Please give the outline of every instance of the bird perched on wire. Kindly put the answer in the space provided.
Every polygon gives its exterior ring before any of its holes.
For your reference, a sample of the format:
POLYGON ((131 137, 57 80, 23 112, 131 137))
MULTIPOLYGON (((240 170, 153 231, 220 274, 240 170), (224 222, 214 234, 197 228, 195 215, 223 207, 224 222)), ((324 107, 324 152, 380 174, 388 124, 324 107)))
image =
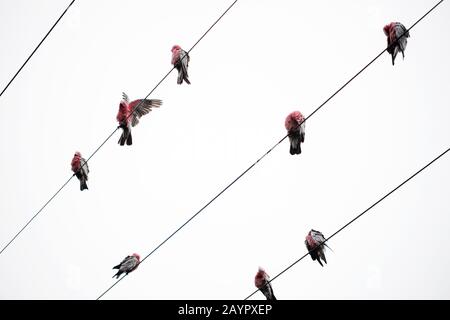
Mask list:
POLYGON ((384 27, 383 30, 387 38, 387 42, 388 46, 387 51, 392 57, 392 64, 393 66, 397 55, 399 51, 401 52, 404 60, 404 52, 406 48, 407 44, 407 38, 410 37, 409 32, 404 25, 398 22, 392 22, 384 27))
POLYGON ((288 132, 289 139, 290 143, 290 154, 292 155, 297 154, 301 154, 301 143, 303 143, 305 138, 305 126, 304 117, 300 111, 294 111, 287 116, 285 120, 285 127, 288 132))
POLYGON ((71 168, 77 178, 79 179, 80 183, 80 190, 82 191, 86 189, 88 189, 87 183, 89 171, 89 169, 88 165, 86 161, 81 155, 81 153, 77 151, 75 153, 71 162, 71 168))
POLYGON ((331 251, 331 249, 326 243, 322 243, 326 240, 325 239, 324 235, 320 232, 313 229, 311 229, 306 237, 305 244, 307 248, 312 259, 313 260, 317 260, 322 267, 323 267, 323 265, 321 261, 322 260, 326 263, 327 263, 325 255, 325 246, 329 248, 331 251))
POLYGON ((162 105, 162 101, 158 99, 140 99, 129 102, 129 99, 125 92, 123 94, 123 98, 119 106, 119 110, 116 118, 119 123, 119 126, 123 131, 118 143, 122 146, 126 143, 128 145, 132 145, 132 140, 131 127, 135 127, 139 123, 139 119, 144 115, 148 114, 154 108, 158 108, 162 105))
POLYGON ((263 293, 267 300, 276 300, 272 287, 269 281, 270 278, 263 268, 259 267, 256 275, 254 280, 255 284, 256 287, 263 293))
POLYGON ((171 50, 172 52, 172 63, 177 70, 178 72, 177 84, 182 84, 184 79, 187 84, 191 84, 188 78, 188 67, 190 59, 190 58, 187 52, 182 49, 179 45, 174 45, 171 50))
POLYGON ((118 269, 117 273, 112 277, 114 278, 115 276, 118 280, 119 276, 123 273, 126 273, 126 275, 131 272, 137 269, 138 266, 140 262, 140 258, 139 254, 135 253, 132 253, 134 254, 128 256, 123 259, 121 263, 113 267, 113 269, 118 269))

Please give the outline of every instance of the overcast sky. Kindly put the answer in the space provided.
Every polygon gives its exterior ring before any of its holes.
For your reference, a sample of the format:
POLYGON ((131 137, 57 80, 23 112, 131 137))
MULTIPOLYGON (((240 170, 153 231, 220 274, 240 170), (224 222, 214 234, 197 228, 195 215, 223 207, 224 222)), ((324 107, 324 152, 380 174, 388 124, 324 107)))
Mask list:
MULTIPOLYGON (((383 25, 396 20, 409 27, 437 1, 379 0, 350 1, 240 0, 190 54, 190 85, 177 85, 174 71, 150 97, 164 100, 161 108, 142 118, 133 132, 133 146, 118 146, 118 131, 90 161, 89 190, 80 192, 78 180, 74 178, 0 257, 0 299, 95 299, 114 282, 112 267, 133 251, 145 256, 285 134, 284 119, 289 112, 299 110, 306 116, 386 46, 383 25)), ((308 121, 301 156, 291 156, 287 139, 276 149, 106 295, 104 299, 243 299, 255 290, 253 279, 260 265, 273 277, 305 253, 304 238, 311 227, 330 235, 450 145, 450 38, 444 33, 450 29, 450 8, 446 1, 412 30, 403 61, 399 54, 394 67, 387 52, 308 121)), ((87 158, 116 127, 116 114, 123 90, 133 99, 144 98, 170 68, 171 48, 175 43, 188 50, 233 0, 82 1, 77 0, 0 100, 0 177, 0 247, 4 246, 71 175, 70 162, 76 150, 87 158)), ((448 154, 330 241, 333 252, 327 252, 328 264, 324 267, 307 257, 271 284, 278 299, 450 299, 450 156, 448 154)), ((2 89, 66 7, 70 0, 0 0, 0 85, 2 89)), ((265 299, 259 292, 252 299, 265 299)))

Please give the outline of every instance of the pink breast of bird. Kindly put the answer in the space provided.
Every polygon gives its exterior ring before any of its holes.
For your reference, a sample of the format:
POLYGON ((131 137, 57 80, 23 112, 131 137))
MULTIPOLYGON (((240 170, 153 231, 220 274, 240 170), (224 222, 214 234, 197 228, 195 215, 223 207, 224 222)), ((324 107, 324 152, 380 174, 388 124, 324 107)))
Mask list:
POLYGON ((386 35, 390 35, 392 29, 394 24, 392 21, 391 24, 390 22, 387 26, 386 24, 383 29, 386 35))
POLYGON ((387 26, 387 31, 389 39, 391 43, 395 41, 396 39, 396 33, 394 28, 395 24, 395 22, 391 22, 390 24, 385 27, 386 28, 387 26))
POLYGON ((256 274, 255 279, 255 286, 259 288, 264 285, 265 280, 265 276, 264 272, 260 271, 256 274))
POLYGON ((309 246, 314 247, 318 244, 314 241, 314 240, 310 234, 308 234, 306 238, 306 242, 307 241, 309 246))
POLYGON ((180 55, 180 50, 178 49, 174 49, 172 52, 172 63, 173 65, 176 64, 179 59, 180 55))
POLYGON ((264 280, 265 279, 261 277, 257 277, 256 279, 255 277, 255 286, 259 288, 263 285, 264 280))
POLYGON ((75 156, 72 160, 71 164, 72 170, 73 171, 77 171, 80 167, 80 157, 75 156))
POLYGON ((117 116, 117 121, 120 122, 120 123, 125 121, 126 120, 130 120, 130 118, 128 117, 130 113, 129 106, 123 102, 121 102, 117 116))
POLYGON ((389 35, 390 41, 392 43, 396 41, 397 40, 396 31, 395 33, 394 29, 391 29, 391 31, 389 35))

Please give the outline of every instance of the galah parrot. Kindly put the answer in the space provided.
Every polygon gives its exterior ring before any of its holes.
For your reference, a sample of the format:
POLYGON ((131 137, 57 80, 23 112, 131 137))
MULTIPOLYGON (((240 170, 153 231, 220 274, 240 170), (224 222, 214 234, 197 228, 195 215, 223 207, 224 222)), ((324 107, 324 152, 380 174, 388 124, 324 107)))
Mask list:
POLYGON ((89 169, 88 165, 86 161, 81 155, 81 153, 77 151, 75 153, 71 163, 71 168, 77 178, 79 179, 80 183, 80 190, 82 191, 86 189, 88 189, 87 183, 89 171, 89 169))
POLYGON ((320 232, 313 229, 311 229, 306 237, 305 243, 308 250, 311 256, 312 260, 317 260, 322 267, 323 267, 323 265, 321 261, 322 260, 326 263, 327 263, 325 255, 325 246, 332 250, 324 243, 325 239, 324 235, 320 232))
POLYGON ((273 292, 272 286, 271 286, 270 282, 268 282, 270 278, 263 268, 259 267, 256 275, 254 280, 255 284, 256 287, 263 293, 267 300, 276 300, 276 298, 273 292))
POLYGON ((118 280, 119 276, 123 273, 126 273, 126 275, 131 272, 137 269, 138 266, 140 262, 140 258, 139 254, 135 253, 133 253, 130 257, 130 255, 124 258, 120 264, 112 268, 114 269, 118 269, 118 272, 112 277, 114 278, 115 276, 118 280))
POLYGON ((135 127, 139 123, 139 119, 144 115, 148 114, 154 108, 158 108, 162 105, 162 101, 158 99, 141 99, 130 102, 128 96, 123 92, 123 98, 119 106, 119 110, 116 118, 119 123, 119 127, 123 129, 123 132, 118 142, 122 147, 125 143, 128 145, 132 145, 132 140, 131 127, 135 127))
POLYGON ((172 63, 178 71, 177 85, 178 84, 182 84, 183 80, 188 84, 190 84, 190 82, 188 78, 188 67, 190 59, 190 58, 187 52, 182 49, 179 45, 174 45, 171 50, 172 52, 172 63))
POLYGON ((392 22, 384 27, 383 30, 387 38, 387 42, 388 46, 387 51, 392 57, 392 64, 393 66, 397 55, 399 51, 401 52, 404 60, 404 52, 406 48, 407 44, 407 38, 410 37, 409 32, 402 23, 396 22, 392 22))
POLYGON ((292 155, 297 154, 301 154, 301 143, 303 143, 305 138, 305 126, 304 117, 300 111, 294 111, 287 116, 285 120, 285 127, 288 132, 289 139, 290 143, 290 154, 292 155))

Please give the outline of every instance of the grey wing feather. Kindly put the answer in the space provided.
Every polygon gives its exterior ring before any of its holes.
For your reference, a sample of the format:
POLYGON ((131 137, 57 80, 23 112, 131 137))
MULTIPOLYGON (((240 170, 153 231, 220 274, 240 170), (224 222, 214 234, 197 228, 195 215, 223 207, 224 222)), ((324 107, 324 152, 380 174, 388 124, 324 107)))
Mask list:
POLYGON ((131 256, 132 257, 129 257, 122 262, 121 269, 124 270, 129 270, 133 269, 136 265, 137 264, 137 260, 136 258, 131 256))
POLYGON ((400 38, 401 34, 405 33, 405 37, 410 37, 409 32, 406 27, 402 24, 401 23, 397 23, 397 34, 400 38))
POLYGON ((321 232, 313 230, 312 232, 311 230, 311 235, 315 242, 319 243, 323 243, 325 240, 325 238, 321 232))
POLYGON ((300 126, 300 130, 301 142, 304 142, 305 138, 305 122, 303 122, 300 126))
POLYGON ((81 158, 80 160, 81 170, 86 178, 86 180, 88 180, 88 176, 89 170, 88 164, 84 158, 81 158))
POLYGON ((318 243, 322 243, 322 250, 325 251, 325 247, 326 247, 332 251, 334 251, 325 243, 323 242, 326 240, 324 236, 321 232, 315 230, 311 232, 311 236, 313 237, 314 241, 316 241, 318 243))
POLYGON ((131 257, 132 259, 132 256, 126 256, 120 263, 120 265, 122 265, 126 263, 131 257))
POLYGON ((186 64, 187 67, 190 59, 189 55, 186 51, 182 50, 181 49, 179 56, 179 62, 181 62, 186 64))
POLYGON ((268 276, 262 288, 260 289, 268 301, 269 300, 276 300, 275 295, 274 297, 273 289, 271 285, 271 283, 269 283, 267 279, 269 279, 268 276))
POLYGON ((131 123, 133 127, 137 125, 139 122, 140 117, 149 113, 152 109, 153 108, 159 108, 162 104, 162 100, 156 99, 145 99, 134 108, 132 117, 132 121, 131 123))
POLYGON ((407 38, 409 37, 409 33, 403 24, 397 23, 395 27, 395 32, 397 40, 398 38, 398 43, 401 51, 403 52, 406 48, 407 42, 407 38), (404 35, 403 37, 401 36, 404 35))
POLYGON ((183 66, 185 70, 186 72, 189 65, 190 58, 187 52, 183 50, 182 50, 180 54, 180 58, 183 66))

